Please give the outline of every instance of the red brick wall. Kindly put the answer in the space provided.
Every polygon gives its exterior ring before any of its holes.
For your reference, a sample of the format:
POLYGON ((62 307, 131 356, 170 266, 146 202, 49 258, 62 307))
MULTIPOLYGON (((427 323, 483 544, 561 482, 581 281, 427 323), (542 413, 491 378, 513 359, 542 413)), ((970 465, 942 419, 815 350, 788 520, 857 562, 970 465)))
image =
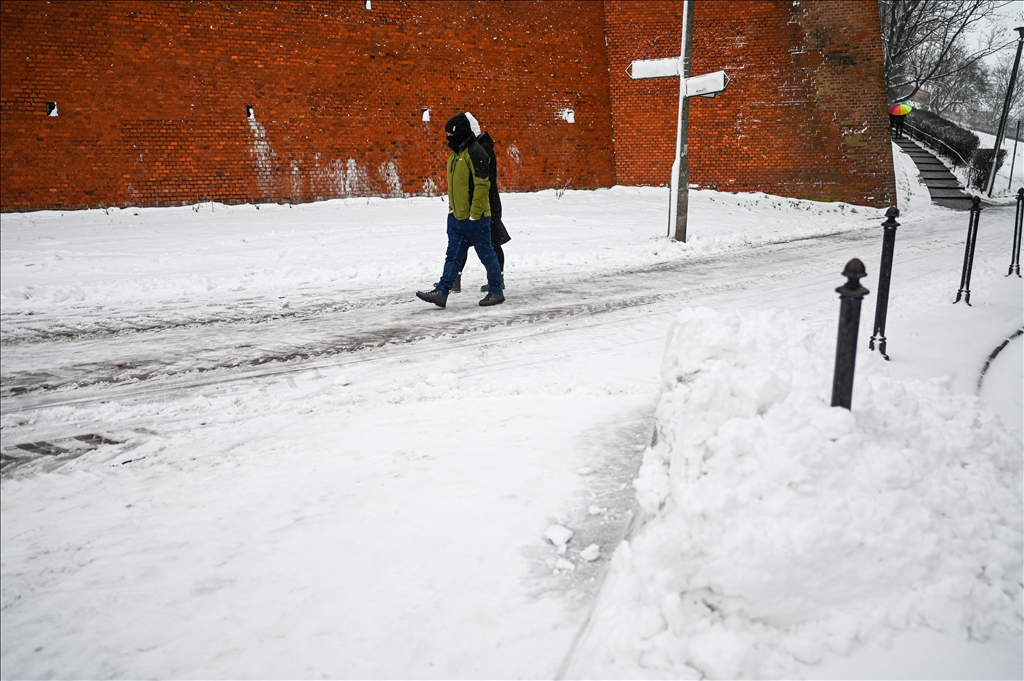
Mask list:
MULTIPOLYGON (((246 2, 61 1, 5 0, 0 6, 0 209, 80 208, 107 205, 168 205, 202 201, 303 201, 350 195, 443 193, 443 123, 456 111, 470 109, 497 141, 503 190, 666 183, 674 151, 678 80, 630 81, 623 71, 631 59, 678 55, 681 1, 568 0, 478 2, 374 0, 367 11, 363 0, 246 2), (46 116, 49 101, 58 102, 59 117, 46 116), (246 105, 254 105, 255 121, 246 119, 246 105), (420 120, 423 108, 430 108, 430 122, 420 120), (571 124, 559 112, 574 111, 571 124)), ((785 195, 883 205, 894 201, 876 2, 786 2, 697 3, 694 73, 726 68, 735 81, 723 96, 697 100, 691 108, 692 182, 734 191, 756 189, 785 195)))
MULTIPOLYGON (((877 1, 840 1, 696 2, 694 19, 693 76, 724 69, 733 80, 726 91, 715 98, 690 99, 689 140, 691 183, 726 191, 757 191, 818 200, 840 200, 875 206, 894 205, 896 198, 886 104, 877 1)), ((631 80, 625 70, 632 60, 671 57, 680 55, 682 4, 679 0, 604 0, 617 183, 629 185, 667 185, 674 155, 678 106, 678 79, 631 80)))
POLYGON ((0 5, 2 73, 2 206, 4 210, 127 204, 146 205, 188 203, 210 199, 234 201, 298 201, 348 195, 444 192, 444 122, 460 109, 472 111, 496 140, 504 188, 524 190, 558 186, 596 187, 614 184, 602 5, 579 0, 466 3, 375 0, 367 11, 362 0, 331 2, 154 2, 28 1, 6 0, 0 5), (46 117, 47 101, 57 101, 59 117, 46 117), (573 109, 574 124, 556 116, 559 109, 573 109), (254 105, 256 121, 246 120, 246 105, 254 105), (423 108, 430 108, 430 122, 421 121, 423 108))

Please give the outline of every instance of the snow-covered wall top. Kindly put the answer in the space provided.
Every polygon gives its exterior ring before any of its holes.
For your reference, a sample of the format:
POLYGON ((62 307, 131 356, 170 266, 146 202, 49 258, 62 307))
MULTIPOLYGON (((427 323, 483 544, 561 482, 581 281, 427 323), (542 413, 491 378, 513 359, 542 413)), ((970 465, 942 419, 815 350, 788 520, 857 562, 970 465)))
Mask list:
MULTIPOLYGON (((45 3, 12 0, 0 6, 2 210, 189 204, 203 200, 296 202, 343 196, 443 194, 443 124, 455 111, 471 110, 496 140, 503 190, 666 183, 673 155, 678 80, 630 81, 623 72, 630 59, 671 56, 679 52, 680 2, 563 1, 457 2, 416 1, 235 3, 122 1, 45 3)), ((734 80, 726 94, 696 101, 691 112, 692 182, 734 191, 757 189, 783 195, 877 205, 894 203, 895 192, 887 126, 877 10, 872 3, 698 3, 694 73, 726 68, 734 80)))

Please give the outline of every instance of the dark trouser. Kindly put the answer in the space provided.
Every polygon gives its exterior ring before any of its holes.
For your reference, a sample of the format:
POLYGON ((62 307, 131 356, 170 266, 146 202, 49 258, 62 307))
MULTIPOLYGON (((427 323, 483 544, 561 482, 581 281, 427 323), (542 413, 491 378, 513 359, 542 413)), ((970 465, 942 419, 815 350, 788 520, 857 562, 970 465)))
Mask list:
MULTIPOLYGON (((494 231, 493 227, 491 231, 492 237, 492 245, 498 260, 499 268, 503 273, 505 257, 503 251, 502 246, 494 240, 494 231)), ((458 274, 461 275, 466 263, 467 258, 464 258, 459 264, 458 274)))
POLYGON ((447 227, 448 245, 443 273, 440 281, 435 285, 435 289, 447 295, 466 261, 470 244, 475 249, 480 260, 487 272, 489 292, 498 293, 502 292, 501 275, 501 267, 491 240, 490 217, 483 217, 478 220, 456 220, 454 213, 449 213, 447 227))

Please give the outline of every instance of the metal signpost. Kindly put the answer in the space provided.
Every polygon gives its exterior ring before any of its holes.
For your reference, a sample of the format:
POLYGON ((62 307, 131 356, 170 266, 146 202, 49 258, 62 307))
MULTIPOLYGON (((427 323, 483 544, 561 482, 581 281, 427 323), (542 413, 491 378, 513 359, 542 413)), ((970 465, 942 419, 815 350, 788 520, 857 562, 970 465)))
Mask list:
POLYGON ((686 242, 689 178, 688 149, 688 97, 712 97, 725 90, 731 80, 724 70, 696 77, 691 77, 694 0, 684 0, 681 56, 669 58, 633 61, 626 70, 632 79, 641 79, 679 76, 680 80, 679 112, 677 126, 676 156, 672 167, 671 178, 669 222, 668 234, 678 241, 686 242))

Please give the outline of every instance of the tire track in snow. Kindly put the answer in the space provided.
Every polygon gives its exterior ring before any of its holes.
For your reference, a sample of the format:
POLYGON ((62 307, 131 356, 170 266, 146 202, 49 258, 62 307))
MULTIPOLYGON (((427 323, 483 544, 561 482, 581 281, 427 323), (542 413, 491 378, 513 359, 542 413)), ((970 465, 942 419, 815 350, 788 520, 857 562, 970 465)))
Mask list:
MULTIPOLYGON (((576 278, 552 277, 515 288, 508 304, 488 311, 473 306, 473 293, 451 294, 448 309, 442 311, 413 299, 408 294, 379 296, 377 305, 355 303, 336 314, 247 319, 244 323, 222 322, 215 327, 190 325, 151 332, 6 347, 0 394, 6 412, 98 401, 116 396, 123 398, 300 372, 314 366, 333 367, 400 356, 400 350, 434 339, 471 342, 481 334, 515 332, 519 338, 560 331, 559 324, 578 325, 582 320, 626 309, 678 304, 712 304, 716 301, 771 303, 784 306, 788 296, 821 293, 831 301, 831 288, 843 263, 855 254, 870 263, 880 249, 879 232, 865 230, 791 240, 702 258, 612 272, 599 272, 576 278), (717 269, 727 268, 735 277, 725 280, 717 269), (273 344, 267 337, 286 338, 291 342, 273 344), (76 390, 90 389, 88 397, 76 390)), ((932 251, 950 246, 949 236, 927 228, 914 239, 899 243, 901 266, 926 259, 932 251)))
MULTIPOLYGON (((256 298, 250 297, 218 302, 206 307, 168 302, 158 311, 146 310, 127 315, 106 309, 70 306, 54 316, 21 311, 5 312, 1 316, 4 328, 0 332, 0 346, 6 347, 45 342, 97 339, 140 333, 150 333, 175 329, 192 328, 320 317, 407 303, 410 295, 405 291, 372 296, 346 290, 330 294, 318 289, 305 295, 300 288, 296 297, 256 298), (68 316, 75 317, 75 322, 68 322, 68 316)), ((845 231, 774 241, 743 250, 619 270, 611 274, 599 272, 578 279, 577 284, 598 281, 609 276, 620 277, 678 270, 690 265, 739 256, 752 250, 791 245, 806 241, 834 238, 863 236, 864 232, 845 231)), ((565 282, 565 276, 556 280, 565 282)))

